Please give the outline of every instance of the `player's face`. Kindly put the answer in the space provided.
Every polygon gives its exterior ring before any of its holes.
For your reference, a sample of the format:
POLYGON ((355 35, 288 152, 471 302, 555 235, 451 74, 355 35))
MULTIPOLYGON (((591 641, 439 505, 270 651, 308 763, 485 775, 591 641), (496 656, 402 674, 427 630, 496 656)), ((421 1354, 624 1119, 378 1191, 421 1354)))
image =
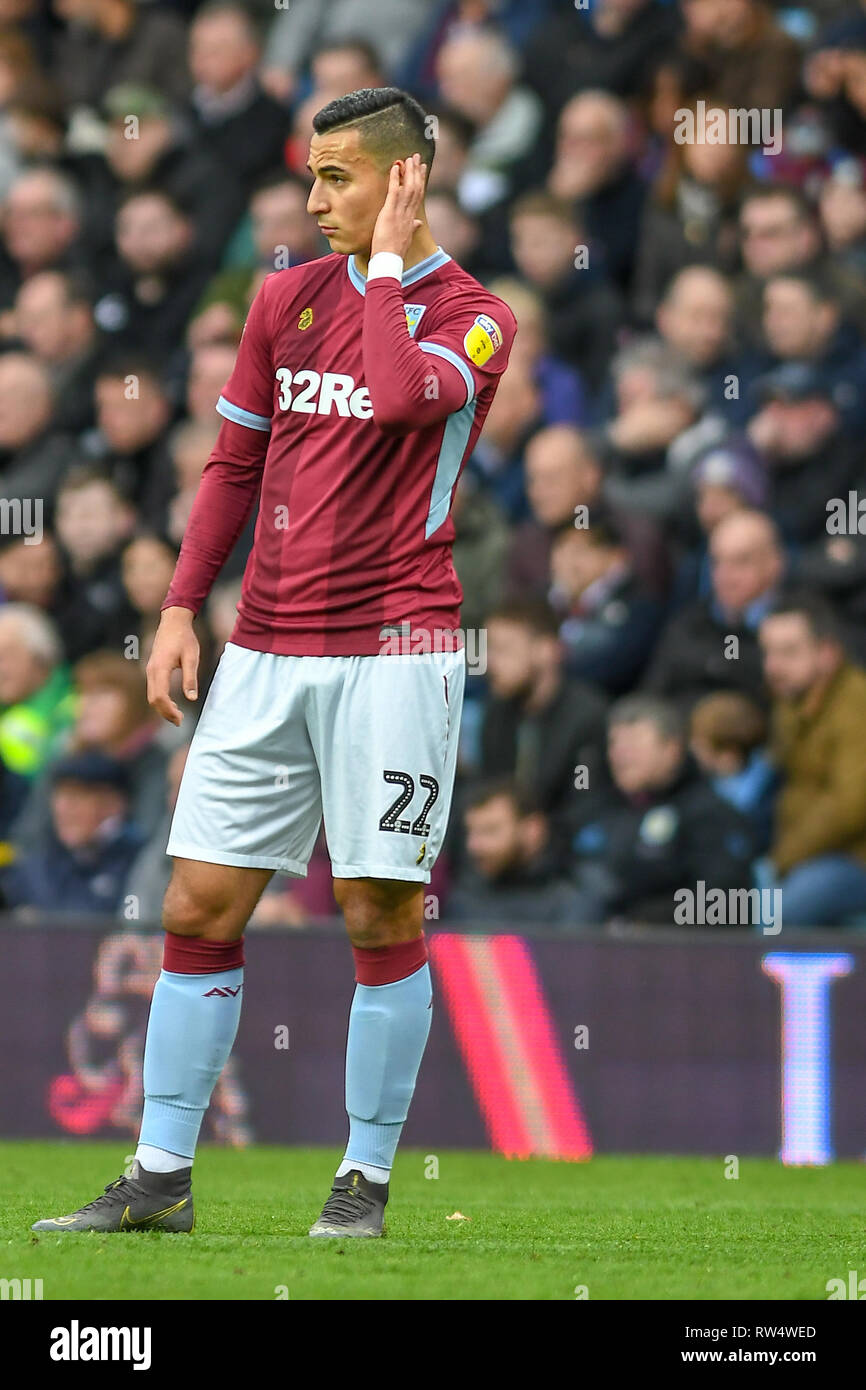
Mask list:
POLYGON ((377 217, 385 201, 389 178, 362 148, 358 130, 351 129, 312 136, 308 166, 315 180, 308 199, 307 210, 317 221, 319 228, 328 240, 332 251, 342 254, 368 254, 377 217))

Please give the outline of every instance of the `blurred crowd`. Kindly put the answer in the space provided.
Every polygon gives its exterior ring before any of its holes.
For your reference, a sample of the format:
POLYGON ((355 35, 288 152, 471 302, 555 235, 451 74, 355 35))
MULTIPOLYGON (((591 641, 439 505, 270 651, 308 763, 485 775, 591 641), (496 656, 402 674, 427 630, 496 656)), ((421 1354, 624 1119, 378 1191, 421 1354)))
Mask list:
MULTIPOLYGON (((454 500, 455 564, 465 592, 461 626, 475 634, 451 830, 430 888, 428 920, 582 929, 625 922, 672 923, 677 889, 780 889, 787 925, 866 925, 866 0, 820 0, 791 8, 744 0, 310 0, 274 1, 0 0, 0 894, 19 913, 77 912, 156 922, 170 865, 163 848, 197 708, 187 704, 182 728, 160 725, 146 705, 143 670, 196 488, 218 432, 215 403, 230 373, 247 309, 264 275, 329 253, 305 207, 311 116, 329 100, 357 88, 393 84, 412 91, 436 123, 427 213, 436 241, 512 307, 520 327, 510 363, 454 500), (755 113, 749 141, 718 140, 717 112, 755 113)), ((308 924, 335 913, 324 838, 304 880, 275 879, 256 913, 259 923, 308 924)), ((242 536, 198 620, 205 688, 231 630, 253 526, 242 536)))

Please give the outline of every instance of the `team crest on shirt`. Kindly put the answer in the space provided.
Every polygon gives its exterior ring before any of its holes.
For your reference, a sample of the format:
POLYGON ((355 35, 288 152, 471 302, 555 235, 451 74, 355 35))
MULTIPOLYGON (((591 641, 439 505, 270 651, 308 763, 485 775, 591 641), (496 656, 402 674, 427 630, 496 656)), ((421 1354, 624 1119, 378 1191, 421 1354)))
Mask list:
POLYGON ((299 330, 303 331, 309 328, 313 322, 313 311, 311 307, 305 307, 300 315, 297 326, 299 330))
POLYGON ((413 304, 405 303, 404 308, 409 335, 414 337, 415 331, 420 320, 427 306, 423 304, 413 304))
POLYGON ((464 338, 463 344, 467 357, 477 366, 483 366, 502 345, 502 333, 497 323, 487 314, 479 314, 464 338))

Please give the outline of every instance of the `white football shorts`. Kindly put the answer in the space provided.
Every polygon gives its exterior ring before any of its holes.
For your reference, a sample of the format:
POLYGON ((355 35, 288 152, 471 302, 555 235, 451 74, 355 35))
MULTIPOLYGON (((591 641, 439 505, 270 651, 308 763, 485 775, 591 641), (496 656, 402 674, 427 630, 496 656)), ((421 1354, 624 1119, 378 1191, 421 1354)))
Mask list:
POLYGON ((290 656, 258 652, 228 642, 220 660, 192 741, 167 844, 168 855, 213 863, 269 869, 303 878, 323 820, 334 878, 367 877, 426 882, 443 843, 452 797, 465 678, 463 651, 361 656, 290 656))

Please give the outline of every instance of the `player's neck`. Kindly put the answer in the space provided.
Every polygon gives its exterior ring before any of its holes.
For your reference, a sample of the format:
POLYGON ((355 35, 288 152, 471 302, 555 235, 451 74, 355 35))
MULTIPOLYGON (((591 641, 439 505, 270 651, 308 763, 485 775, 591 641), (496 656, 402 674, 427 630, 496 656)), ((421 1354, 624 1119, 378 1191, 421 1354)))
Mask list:
MULTIPOLYGON (((417 229, 403 262, 404 270, 408 270, 434 253, 437 249, 437 244, 428 226, 425 225, 417 229)), ((365 278, 368 271, 369 256, 361 253, 355 253, 355 266, 365 278)))

